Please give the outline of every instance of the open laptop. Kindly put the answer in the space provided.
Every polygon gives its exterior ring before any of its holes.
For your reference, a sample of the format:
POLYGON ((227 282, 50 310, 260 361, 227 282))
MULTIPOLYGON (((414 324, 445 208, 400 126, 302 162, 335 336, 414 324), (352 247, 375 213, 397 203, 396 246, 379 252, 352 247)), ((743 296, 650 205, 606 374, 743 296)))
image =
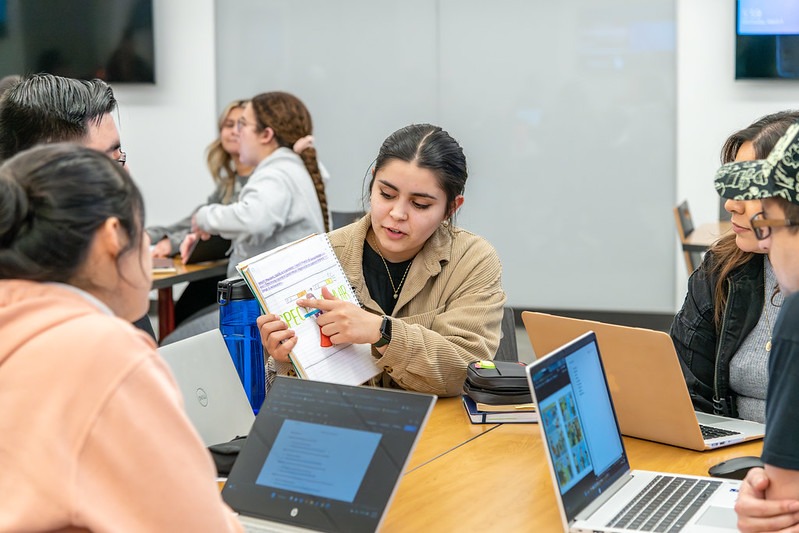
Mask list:
POLYGON ((255 417, 221 333, 217 328, 213 330, 158 348, 160 354, 170 367, 183 395, 186 413, 207 446, 227 442, 239 436, 246 436, 252 427, 255 417))
POLYGON ((656 531, 711 532, 737 531, 734 507, 740 482, 710 478, 631 470, 618 425, 595 334, 590 331, 525 367, 527 378, 541 417, 539 424, 564 528, 569 531, 656 531))
POLYGON ((622 434, 699 451, 711 449, 764 437, 765 426, 759 423, 695 412, 673 343, 669 335, 663 332, 524 311, 522 317, 535 354, 546 354, 568 341, 588 331, 594 331, 602 350, 602 357, 622 434))
POLYGON ((223 238, 217 235, 213 235, 208 239, 204 240, 197 238, 188 251, 188 256, 184 264, 193 264, 208 261, 223 259, 228 256, 231 249, 231 241, 223 238))
POLYGON ((222 493, 224 500, 237 512, 246 531, 306 531, 373 532, 379 527, 410 456, 435 402, 435 396, 388 389, 350 386, 278 376, 270 388, 250 434, 229 476, 222 493))

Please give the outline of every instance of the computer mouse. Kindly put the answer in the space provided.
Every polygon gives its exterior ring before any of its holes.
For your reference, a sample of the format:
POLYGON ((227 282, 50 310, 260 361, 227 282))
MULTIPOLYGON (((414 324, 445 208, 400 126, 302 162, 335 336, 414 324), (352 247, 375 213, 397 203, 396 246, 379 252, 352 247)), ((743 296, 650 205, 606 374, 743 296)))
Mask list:
POLYGON ((709 469, 709 475, 716 477, 742 480, 750 469, 756 467, 763 467, 763 463, 760 457, 752 456, 744 456, 729 459, 713 466, 709 469))

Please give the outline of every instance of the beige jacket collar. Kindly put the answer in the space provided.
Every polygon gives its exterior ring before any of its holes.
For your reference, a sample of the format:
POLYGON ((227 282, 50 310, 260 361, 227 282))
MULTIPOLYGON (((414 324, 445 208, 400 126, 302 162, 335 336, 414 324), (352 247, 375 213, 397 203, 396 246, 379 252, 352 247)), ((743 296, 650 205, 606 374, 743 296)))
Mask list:
MULTIPOLYGON (((414 259, 405 283, 394 310, 394 316, 408 302, 421 291, 430 279, 441 273, 442 265, 449 262, 451 255, 452 241, 453 237, 450 228, 441 224, 414 259)), ((369 213, 355 224, 351 237, 344 246, 343 251, 340 256, 340 261, 346 272, 350 273, 350 282, 358 295, 362 297, 362 303, 366 308, 375 312, 383 312, 370 295, 367 299, 368 291, 363 276, 362 261, 364 249, 364 242, 371 226, 371 218, 369 213)))

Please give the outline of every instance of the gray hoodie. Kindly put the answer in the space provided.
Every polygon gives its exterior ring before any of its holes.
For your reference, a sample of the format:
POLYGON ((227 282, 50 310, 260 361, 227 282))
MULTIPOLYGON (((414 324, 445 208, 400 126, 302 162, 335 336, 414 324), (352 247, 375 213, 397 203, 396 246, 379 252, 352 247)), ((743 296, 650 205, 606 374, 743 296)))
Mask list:
POLYGON ((301 238, 313 233, 324 233, 323 217, 313 182, 300 157, 289 148, 278 148, 257 166, 241 191, 237 200, 229 205, 213 204, 201 207, 196 213, 196 222, 201 230, 233 240, 233 248, 228 269, 229 277, 237 274, 235 267, 238 262, 281 245, 301 238))

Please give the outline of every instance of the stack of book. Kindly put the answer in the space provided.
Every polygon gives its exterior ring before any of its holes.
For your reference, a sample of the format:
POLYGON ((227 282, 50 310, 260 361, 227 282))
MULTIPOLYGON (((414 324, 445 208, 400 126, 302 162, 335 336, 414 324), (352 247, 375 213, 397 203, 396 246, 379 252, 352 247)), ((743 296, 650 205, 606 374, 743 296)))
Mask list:
POLYGON ((475 424, 488 423, 536 423, 539 419, 538 413, 533 403, 518 404, 509 404, 495 405, 476 402, 465 393, 462 397, 463 404, 471 422, 475 424))

